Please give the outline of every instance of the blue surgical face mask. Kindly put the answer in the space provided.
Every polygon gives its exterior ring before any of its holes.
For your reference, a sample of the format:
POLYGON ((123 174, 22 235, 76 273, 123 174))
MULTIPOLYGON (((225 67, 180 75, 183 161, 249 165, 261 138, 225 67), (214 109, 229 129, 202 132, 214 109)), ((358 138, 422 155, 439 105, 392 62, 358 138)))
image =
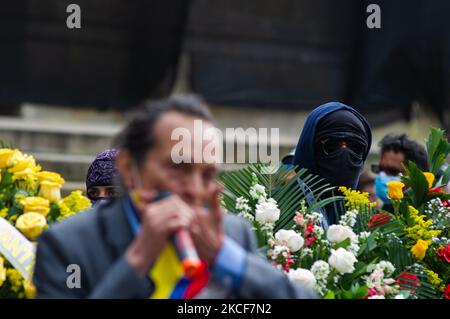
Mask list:
POLYGON ((401 178, 398 176, 389 175, 382 171, 378 175, 375 180, 375 192, 376 194, 385 204, 390 203, 390 199, 388 197, 388 188, 387 184, 392 181, 401 181, 401 178))
POLYGON ((109 198, 105 197, 100 197, 96 199, 95 200, 93 203, 92 207, 94 208, 99 206, 108 202, 109 198))

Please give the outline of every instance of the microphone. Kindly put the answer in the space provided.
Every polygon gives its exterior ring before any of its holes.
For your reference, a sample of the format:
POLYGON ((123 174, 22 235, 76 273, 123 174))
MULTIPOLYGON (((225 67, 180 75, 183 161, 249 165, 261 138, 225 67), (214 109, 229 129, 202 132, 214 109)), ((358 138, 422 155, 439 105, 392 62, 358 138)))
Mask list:
MULTIPOLYGON (((198 255, 192 239, 189 232, 185 229, 180 229, 173 235, 172 240, 176 250, 181 263, 182 268, 184 273, 187 277, 192 278, 197 272, 201 265, 201 261, 198 255)), ((167 197, 171 195, 170 192, 162 191, 156 196, 155 200, 160 200, 167 197)))
POLYGON ((201 265, 201 262, 194 245, 191 237, 189 233, 186 229, 180 229, 174 234, 173 239, 174 244, 177 252, 180 259, 183 271, 187 277, 192 278, 197 272, 201 265))

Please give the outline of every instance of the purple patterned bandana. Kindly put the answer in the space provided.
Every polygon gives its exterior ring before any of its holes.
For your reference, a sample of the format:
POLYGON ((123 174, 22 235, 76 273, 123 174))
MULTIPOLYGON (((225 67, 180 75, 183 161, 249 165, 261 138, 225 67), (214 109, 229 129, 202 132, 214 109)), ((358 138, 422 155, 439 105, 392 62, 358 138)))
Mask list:
POLYGON ((86 187, 88 191, 90 187, 99 186, 108 186, 113 185, 115 179, 117 175, 117 172, 115 166, 115 159, 118 153, 117 149, 108 149, 98 155, 88 168, 86 180, 86 187))

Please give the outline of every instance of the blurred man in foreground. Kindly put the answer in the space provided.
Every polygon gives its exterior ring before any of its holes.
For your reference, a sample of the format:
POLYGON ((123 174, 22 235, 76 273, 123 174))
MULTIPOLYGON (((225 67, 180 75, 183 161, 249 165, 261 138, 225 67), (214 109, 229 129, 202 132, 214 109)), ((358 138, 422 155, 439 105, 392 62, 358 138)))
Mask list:
MULTIPOLYGON (((224 215, 219 204, 220 188, 215 180, 218 170, 217 163, 174 163, 172 152, 176 143, 172 138, 173 131, 180 129, 194 136, 194 121, 201 120, 204 129, 213 128, 211 116, 206 106, 195 97, 177 97, 149 104, 135 116, 120 135, 117 144, 119 151, 116 161, 117 168, 126 192, 125 196, 62 222, 43 234, 39 239, 34 280, 40 298, 207 298, 215 297, 264 298, 314 298, 315 294, 310 290, 290 282, 286 276, 274 268, 257 254, 254 235, 247 223, 233 215, 224 215), (164 272, 173 268, 170 249, 172 236, 180 230, 188 230, 192 238, 203 266, 191 279, 174 280, 170 276, 178 271, 164 272), (81 282, 78 288, 68 288, 66 268, 72 264, 78 265, 81 273, 81 282), (161 192, 173 194, 158 201, 161 192)), ((182 154, 191 158, 195 152, 195 142, 182 154)), ((212 142, 200 132, 202 148, 212 142)))

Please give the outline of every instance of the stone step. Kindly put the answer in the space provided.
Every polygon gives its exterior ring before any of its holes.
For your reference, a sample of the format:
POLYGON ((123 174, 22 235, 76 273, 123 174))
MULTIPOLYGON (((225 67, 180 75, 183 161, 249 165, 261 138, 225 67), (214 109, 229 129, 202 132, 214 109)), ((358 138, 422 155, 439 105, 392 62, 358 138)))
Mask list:
MULTIPOLYGON (((78 119, 74 121, 68 121, 65 115, 63 120, 47 120, 43 117, 37 118, 0 117, 0 141, 9 146, 20 148, 23 152, 32 154, 44 169, 60 172, 69 181, 84 181, 87 168, 98 153, 110 147, 114 137, 121 130, 122 124, 83 122, 78 119)), ((294 142, 292 138, 281 136, 280 157, 289 150, 294 142)), ((247 144, 246 152, 248 153, 248 147, 255 147, 244 139, 238 138, 236 144, 247 144)), ((225 170, 240 166, 232 165, 224 165, 225 170)))
POLYGON ((91 124, 75 123, 68 121, 57 123, 47 123, 41 120, 37 121, 10 117, 0 117, 0 140, 7 145, 12 145, 19 148, 24 152, 35 153, 85 155, 87 154, 92 155, 96 154, 110 146, 114 136, 120 131, 121 126, 112 124, 91 124))
POLYGON ((66 181, 72 181, 78 183, 84 183, 88 167, 95 157, 95 155, 81 155, 67 154, 45 153, 33 152, 35 153, 31 153, 39 164, 43 169, 60 173, 66 181))
POLYGON ((61 190, 61 194, 63 198, 64 197, 68 195, 73 191, 77 190, 81 190, 85 196, 86 194, 85 187, 85 183, 83 182, 68 182, 66 181, 61 190))

